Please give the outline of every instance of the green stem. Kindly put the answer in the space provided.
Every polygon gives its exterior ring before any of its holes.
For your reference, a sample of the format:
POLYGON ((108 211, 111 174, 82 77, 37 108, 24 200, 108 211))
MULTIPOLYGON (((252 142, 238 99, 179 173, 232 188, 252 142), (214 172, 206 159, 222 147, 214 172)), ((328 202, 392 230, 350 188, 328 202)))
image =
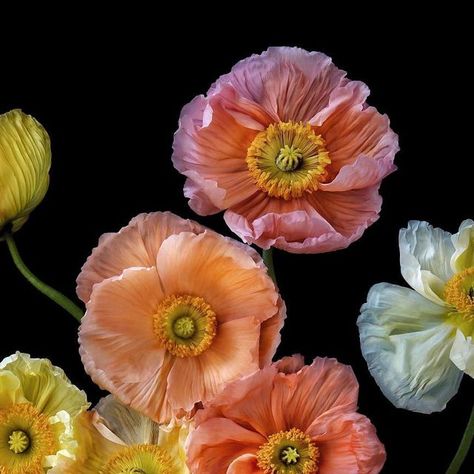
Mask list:
POLYGON ((272 279, 275 284, 277 284, 277 283, 274 264, 273 259, 273 250, 271 246, 268 250, 263 250, 263 260, 267 268, 267 271, 269 275, 272 279))
POLYGON ((55 302, 74 317, 77 321, 81 321, 84 312, 73 302, 63 294, 46 284, 36 277, 28 268, 23 261, 20 255, 12 234, 6 234, 5 238, 12 258, 17 268, 27 281, 36 288, 36 289, 55 302))
POLYGON ((469 420, 467 426, 460 444, 456 454, 447 471, 446 470, 446 474, 457 474, 459 471, 468 453, 471 446, 474 435, 474 406, 473 406, 469 420))

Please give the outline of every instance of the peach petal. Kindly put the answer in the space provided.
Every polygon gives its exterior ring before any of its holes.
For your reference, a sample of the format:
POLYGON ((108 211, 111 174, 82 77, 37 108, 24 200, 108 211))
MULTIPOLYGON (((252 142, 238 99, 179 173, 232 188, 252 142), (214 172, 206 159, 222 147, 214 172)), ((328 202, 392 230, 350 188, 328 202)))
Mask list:
POLYGON ((198 295, 204 298, 215 312, 220 323, 237 318, 254 317, 261 321, 268 319, 278 312, 278 294, 272 281, 260 264, 257 264, 250 254, 239 246, 231 244, 231 240, 211 232, 198 235, 187 233, 171 236, 163 242, 157 257, 157 268, 164 287, 167 294, 179 294, 198 295))
POLYGON ((378 440, 375 429, 368 419, 362 415, 355 413, 335 417, 318 430, 314 426, 308 433, 320 450, 320 457, 319 474, 345 474, 349 473, 360 474, 377 474, 382 470, 386 457, 384 445, 378 440))
POLYGON ((258 366, 258 348, 260 332, 260 325, 258 321, 252 318, 242 318, 219 325, 215 339, 209 349, 200 355, 192 358, 177 359, 168 377, 168 393, 169 401, 173 409, 182 408, 189 412, 193 407, 195 403, 209 401, 229 383, 257 370, 258 366))
MULTIPOLYGON (((187 445, 188 464, 192 473, 221 474, 227 470, 233 461, 244 455, 256 453, 259 446, 265 443, 265 438, 252 431, 245 428, 228 419, 220 418, 215 418, 204 423, 191 433, 187 445)), ((238 472, 234 470, 229 472, 238 472)))
POLYGON ((155 265, 156 254, 161 244, 169 235, 185 231, 199 233, 203 231, 204 227, 192 221, 183 219, 169 212, 156 212, 148 214, 141 214, 137 216, 126 226, 117 233, 108 233, 101 237, 98 245, 93 251, 82 268, 81 272, 77 279, 77 293, 80 299, 85 303, 89 301, 94 285, 110 277, 120 275, 124 269, 132 267, 150 267, 155 265))
POLYGON ((263 322, 261 326, 260 347, 259 351, 260 355, 260 367, 264 367, 271 364, 274 355, 281 341, 281 336, 280 332, 284 325, 284 322, 286 318, 286 306, 283 300, 279 296, 278 303, 279 310, 275 315, 263 322))
POLYGON ((136 382, 147 377, 162 364, 164 353, 153 332, 153 315, 162 296, 158 274, 154 268, 146 269, 137 268, 125 270, 121 276, 108 279, 95 286, 79 331, 79 341, 87 357, 94 360, 95 368, 105 372, 111 381, 128 382, 136 382), (148 347, 147 352, 143 352, 143 347, 148 347))
POLYGON ((294 374, 279 374, 275 377, 271 403, 273 408, 273 413, 281 413, 284 420, 285 430, 297 426, 304 431, 319 417, 332 410, 348 413, 357 410, 358 384, 351 367, 339 363, 334 359, 317 358, 310 366, 305 366, 298 372, 294 374))

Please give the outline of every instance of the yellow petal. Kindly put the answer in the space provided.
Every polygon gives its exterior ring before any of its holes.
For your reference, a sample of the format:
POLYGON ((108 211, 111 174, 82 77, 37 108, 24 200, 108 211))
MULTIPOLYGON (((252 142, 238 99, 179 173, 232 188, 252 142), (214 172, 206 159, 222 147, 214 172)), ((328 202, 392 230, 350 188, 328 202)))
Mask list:
POLYGON ((79 413, 88 407, 86 396, 84 392, 80 390, 72 384, 61 369, 52 365, 50 361, 46 359, 32 359, 28 354, 17 353, 16 354, 4 360, 0 365, 0 369, 11 372, 19 379, 24 397, 31 403, 41 412, 48 416, 54 416, 61 411, 66 411, 71 417, 75 417, 79 413))
POLYGON ((41 202, 47 191, 49 183, 49 173, 51 162, 51 153, 50 140, 46 131, 36 119, 16 109, 0 116, 0 233, 4 226, 10 222, 13 231, 17 231, 26 221, 32 210, 41 202))

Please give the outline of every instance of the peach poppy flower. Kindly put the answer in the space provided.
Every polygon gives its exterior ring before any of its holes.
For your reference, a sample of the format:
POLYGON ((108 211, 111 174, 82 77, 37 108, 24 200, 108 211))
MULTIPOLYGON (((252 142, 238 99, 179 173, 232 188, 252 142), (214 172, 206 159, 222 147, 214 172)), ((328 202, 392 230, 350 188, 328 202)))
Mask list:
POLYGON ((219 78, 205 96, 198 96, 183 108, 174 142, 173 164, 187 179, 184 190, 192 209, 201 215, 213 214, 223 210, 226 223, 244 241, 266 249, 272 246, 296 253, 320 253, 344 248, 361 236, 366 228, 378 218, 382 200, 378 191, 382 179, 396 169, 393 163, 394 157, 399 148, 396 134, 390 129, 388 117, 365 104, 370 91, 364 83, 347 80, 344 72, 336 67, 326 55, 297 48, 280 47, 269 49, 261 55, 254 55, 238 63, 230 73, 219 78))
POLYGON ((339 474, 355 473, 374 474, 380 472, 385 460, 385 449, 378 439, 374 427, 366 417, 357 413, 358 383, 350 367, 339 363, 334 359, 316 358, 310 366, 305 366, 301 355, 286 358, 243 379, 231 384, 195 417, 196 428, 187 440, 188 463, 191 473, 222 474, 339 474))
POLYGON ((140 214, 118 233, 104 235, 84 266, 78 278, 78 294, 88 305, 79 333, 80 352, 86 371, 100 387, 111 392, 123 403, 159 422, 165 422, 192 410, 196 403, 209 400, 227 384, 270 363, 280 339, 279 333, 285 316, 285 307, 259 255, 249 247, 169 213, 140 214))

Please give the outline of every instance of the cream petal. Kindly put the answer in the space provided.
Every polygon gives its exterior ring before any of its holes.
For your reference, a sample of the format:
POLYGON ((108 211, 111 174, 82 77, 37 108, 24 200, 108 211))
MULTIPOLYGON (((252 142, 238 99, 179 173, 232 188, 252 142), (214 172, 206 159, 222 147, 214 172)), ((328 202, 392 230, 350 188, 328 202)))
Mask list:
POLYGON ((454 251, 454 247, 451 241, 451 234, 438 228, 433 228, 428 222, 410 221, 406 229, 401 229, 399 237, 401 272, 408 284, 418 292, 438 304, 444 305, 443 298, 444 286, 453 274, 450 263, 454 251))
POLYGON ((424 413, 443 410, 448 402, 457 392, 463 374, 451 361, 449 357, 455 329, 444 323, 445 309, 412 290, 387 283, 381 283, 371 288, 367 302, 362 307, 358 322, 362 351, 372 375, 384 394, 395 406, 424 413))
POLYGON ((474 344, 472 335, 466 337, 461 330, 458 329, 451 349, 450 356, 451 361, 463 372, 474 378, 474 344))
POLYGON ((151 419, 119 402, 112 394, 100 400, 95 409, 103 419, 107 428, 126 445, 141 444, 157 444, 159 436, 159 424, 155 423, 151 419))
POLYGON ((474 266, 474 220, 469 219, 462 222, 458 232, 452 236, 452 243, 455 249, 455 250, 451 258, 451 266, 454 272, 457 273, 474 266))

